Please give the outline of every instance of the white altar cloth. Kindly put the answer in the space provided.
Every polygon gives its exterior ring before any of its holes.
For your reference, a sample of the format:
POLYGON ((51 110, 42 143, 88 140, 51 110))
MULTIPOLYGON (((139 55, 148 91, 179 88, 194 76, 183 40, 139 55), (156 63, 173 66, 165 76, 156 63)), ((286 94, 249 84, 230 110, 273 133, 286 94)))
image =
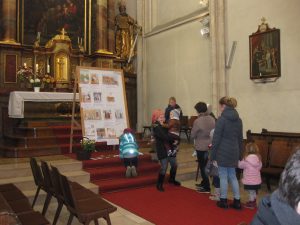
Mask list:
MULTIPOLYGON (((10 118, 24 118, 24 103, 25 101, 34 102, 72 102, 73 100, 73 93, 53 92, 32 92, 18 91, 14 91, 10 93, 9 101, 8 112, 10 118)), ((76 101, 79 101, 79 96, 77 92, 76 97, 76 101)))

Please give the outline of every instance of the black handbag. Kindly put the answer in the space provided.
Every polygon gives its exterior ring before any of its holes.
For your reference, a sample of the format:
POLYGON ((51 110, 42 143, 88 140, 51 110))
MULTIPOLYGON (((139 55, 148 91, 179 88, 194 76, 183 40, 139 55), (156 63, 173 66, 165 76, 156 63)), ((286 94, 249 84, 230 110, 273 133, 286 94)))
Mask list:
POLYGON ((218 176, 218 167, 217 167, 214 165, 212 160, 208 160, 207 164, 205 168, 206 174, 209 176, 218 176))

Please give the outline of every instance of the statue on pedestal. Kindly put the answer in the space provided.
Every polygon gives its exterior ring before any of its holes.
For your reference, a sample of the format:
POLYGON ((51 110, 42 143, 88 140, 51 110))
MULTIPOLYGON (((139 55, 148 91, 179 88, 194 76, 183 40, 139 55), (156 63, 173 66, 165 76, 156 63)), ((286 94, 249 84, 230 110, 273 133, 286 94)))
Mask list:
POLYGON ((116 55, 121 58, 128 59, 130 55, 131 47, 133 46, 134 40, 134 34, 135 28, 137 25, 135 20, 126 13, 126 6, 124 1, 120 1, 119 4, 119 14, 116 16, 115 21, 115 36, 116 34, 115 40, 116 42, 115 47, 116 55))

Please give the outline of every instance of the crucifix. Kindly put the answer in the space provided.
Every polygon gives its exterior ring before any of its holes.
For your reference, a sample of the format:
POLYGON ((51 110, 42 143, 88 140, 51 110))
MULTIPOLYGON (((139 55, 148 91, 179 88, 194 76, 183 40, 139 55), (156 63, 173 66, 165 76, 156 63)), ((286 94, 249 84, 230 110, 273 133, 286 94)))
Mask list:
POLYGON ((63 27, 61 31, 62 37, 63 40, 65 38, 65 34, 67 34, 67 33, 63 27))
POLYGON ((60 58, 58 58, 57 62, 59 67, 59 71, 58 69, 59 73, 58 76, 58 80, 64 80, 63 74, 64 66, 65 62, 64 64, 64 58, 62 57, 60 58))

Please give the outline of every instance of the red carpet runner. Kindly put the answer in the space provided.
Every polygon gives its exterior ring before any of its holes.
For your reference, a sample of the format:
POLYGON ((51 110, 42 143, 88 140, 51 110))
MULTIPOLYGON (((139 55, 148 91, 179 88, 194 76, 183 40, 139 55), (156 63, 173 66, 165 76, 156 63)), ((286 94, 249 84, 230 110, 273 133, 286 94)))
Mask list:
POLYGON ((124 208, 157 225, 236 225, 241 222, 245 222, 249 223, 252 219, 255 213, 254 210, 245 209, 238 211, 232 209, 224 210, 216 207, 216 202, 209 199, 207 194, 200 194, 193 190, 182 187, 177 187, 166 185, 164 193, 158 192, 154 186, 138 189, 118 192, 116 193, 105 193, 102 197, 124 208))
MULTIPOLYGON (((122 161, 117 155, 120 152, 116 151, 103 151, 103 152, 92 153, 92 160, 83 161, 83 169, 90 173, 90 178, 93 183, 99 186, 99 192, 103 193, 106 192, 113 192, 115 191, 133 188, 142 187, 149 185, 154 185, 157 180, 158 171, 160 167, 159 164, 151 160, 151 156, 147 154, 139 156, 138 166, 137 173, 138 171, 138 176, 134 178, 125 178, 125 168, 122 161)), ((74 158, 76 158, 75 154, 71 154, 67 156, 74 158)))

